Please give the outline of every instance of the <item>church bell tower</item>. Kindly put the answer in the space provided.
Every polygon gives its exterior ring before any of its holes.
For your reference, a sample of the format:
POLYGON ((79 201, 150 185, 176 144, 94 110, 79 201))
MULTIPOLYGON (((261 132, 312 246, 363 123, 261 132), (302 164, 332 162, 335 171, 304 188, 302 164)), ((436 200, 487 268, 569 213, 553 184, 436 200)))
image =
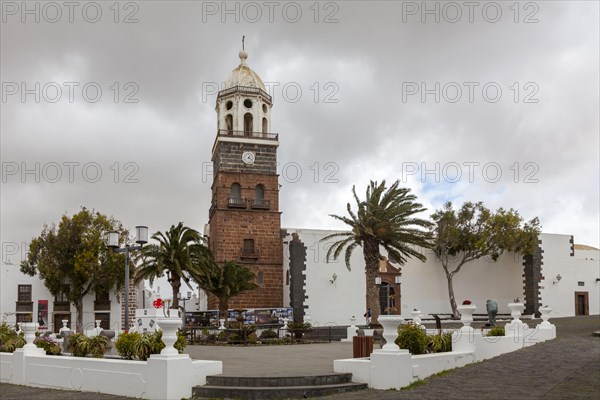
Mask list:
MULTIPOLYGON (((272 98, 266 91, 263 81, 247 64, 248 53, 243 50, 239 53, 240 65, 234 69, 217 97, 216 106, 218 124, 216 137, 212 150, 213 176, 211 207, 209 213, 209 245, 217 262, 235 261, 251 269, 256 276, 257 290, 246 292, 230 300, 229 308, 260 308, 283 307, 283 255, 279 206, 279 188, 276 168, 277 162, 278 135, 271 132, 271 120, 272 98)), ((209 309, 216 309, 218 304, 214 296, 209 296, 209 309)))

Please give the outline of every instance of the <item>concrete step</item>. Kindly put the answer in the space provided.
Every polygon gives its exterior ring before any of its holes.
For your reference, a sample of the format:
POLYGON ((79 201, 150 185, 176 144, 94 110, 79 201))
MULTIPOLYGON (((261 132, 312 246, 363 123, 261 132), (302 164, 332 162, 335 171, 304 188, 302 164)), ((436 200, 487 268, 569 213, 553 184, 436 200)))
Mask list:
POLYGON ((317 397, 352 391, 362 390, 367 388, 367 384, 351 383, 310 386, 291 386, 269 387, 250 387, 246 386, 242 387, 222 386, 197 386, 193 388, 193 399, 207 398, 260 400, 267 399, 297 399, 317 397))
POLYGON ((207 377, 207 386, 251 387, 278 387, 301 386, 313 386, 343 384, 351 382, 352 374, 348 373, 332 373, 334 374, 307 376, 277 377, 244 377, 216 375, 207 377))

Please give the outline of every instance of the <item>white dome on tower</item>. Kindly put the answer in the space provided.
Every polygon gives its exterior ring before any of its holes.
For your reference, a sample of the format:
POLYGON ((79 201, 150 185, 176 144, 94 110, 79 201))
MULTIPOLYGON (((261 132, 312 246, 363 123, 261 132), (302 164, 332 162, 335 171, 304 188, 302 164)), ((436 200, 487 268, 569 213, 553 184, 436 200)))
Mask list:
POLYGON ((240 65, 232 71, 229 77, 225 82, 225 89, 237 86, 251 87, 258 88, 266 92, 265 86, 262 80, 246 63, 248 53, 243 50, 239 52, 240 61, 240 65))

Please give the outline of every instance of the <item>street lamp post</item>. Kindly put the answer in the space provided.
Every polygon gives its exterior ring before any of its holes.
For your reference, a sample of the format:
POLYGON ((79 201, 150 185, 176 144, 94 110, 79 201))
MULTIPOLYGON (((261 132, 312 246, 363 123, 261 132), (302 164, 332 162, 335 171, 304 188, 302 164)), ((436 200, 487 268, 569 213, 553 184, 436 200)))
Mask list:
POLYGON ((187 292, 187 297, 182 297, 181 293, 177 293, 177 298, 182 301, 183 301, 182 314, 182 319, 185 325, 185 315, 186 309, 185 304, 186 306, 186 301, 190 300, 192 297, 192 292, 190 291, 187 292))
POLYGON ((148 226, 136 226, 136 242, 138 245, 125 244, 124 248, 119 248, 119 233, 115 231, 108 232, 108 246, 116 253, 125 253, 126 262, 125 263, 125 317, 125 330, 129 329, 129 254, 131 251, 140 250, 148 241, 148 226))

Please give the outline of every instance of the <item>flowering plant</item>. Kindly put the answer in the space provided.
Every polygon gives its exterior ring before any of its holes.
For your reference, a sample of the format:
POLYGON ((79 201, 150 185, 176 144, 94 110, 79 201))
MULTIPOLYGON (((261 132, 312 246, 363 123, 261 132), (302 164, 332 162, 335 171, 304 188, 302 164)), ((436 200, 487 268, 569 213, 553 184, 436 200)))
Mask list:
POLYGON ((56 340, 48 336, 42 336, 35 338, 34 343, 37 347, 45 350, 47 355, 59 355, 62 350, 60 343, 56 340))
POLYGON ((163 309, 163 313, 165 317, 170 317, 170 308, 171 300, 169 300, 163 301, 160 297, 153 302, 153 306, 158 309, 158 308, 162 308, 163 309))
POLYGON ((464 300, 462 303, 462 305, 471 305, 471 301, 469 300, 464 300))
POLYGON ((153 305, 156 309, 161 308, 163 308, 164 303, 162 299, 161 298, 157 298, 153 303, 153 305))

